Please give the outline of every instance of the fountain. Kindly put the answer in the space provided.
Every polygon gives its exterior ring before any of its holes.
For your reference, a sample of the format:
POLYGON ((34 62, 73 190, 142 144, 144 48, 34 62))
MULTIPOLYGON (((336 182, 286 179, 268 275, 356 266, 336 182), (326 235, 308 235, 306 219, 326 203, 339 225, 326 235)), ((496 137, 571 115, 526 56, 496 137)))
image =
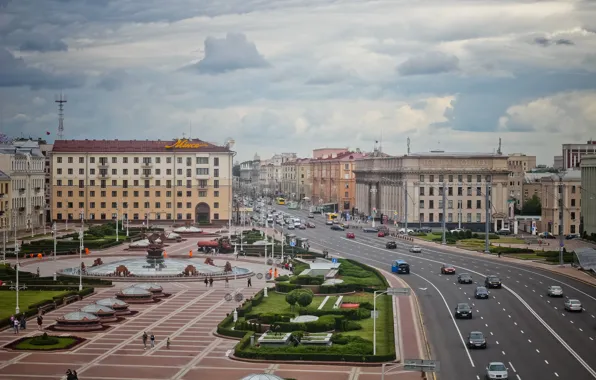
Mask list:
POLYGON ((164 262, 163 252, 164 252, 164 243, 165 238, 157 234, 153 234, 147 237, 149 244, 147 248, 147 255, 146 259, 149 264, 151 268, 158 270, 163 266, 164 262))
POLYGON ((160 285, 153 283, 140 283, 132 285, 132 287, 136 287, 150 291, 153 295, 155 297, 165 297, 166 295, 167 294, 163 293, 163 289, 160 285))
POLYGON ((99 330, 103 329, 100 318, 96 315, 84 312, 78 311, 74 312, 68 313, 56 319, 57 324, 52 327, 56 330, 65 331, 92 331, 99 330))
POLYGON ((132 287, 125 288, 120 291, 116 294, 116 298, 117 298, 128 303, 151 303, 155 302, 153 294, 148 290, 138 287, 130 286, 132 287))
POLYGON ((116 315, 119 316, 131 314, 131 312, 129 309, 129 305, 125 302, 116 298, 107 298, 96 301, 96 304, 109 307, 114 310, 116 315))
POLYGON ((116 311, 108 306, 104 306, 96 304, 90 304, 81 308, 80 311, 98 316, 100 318, 100 322, 114 322, 118 321, 118 317, 116 315, 116 311))

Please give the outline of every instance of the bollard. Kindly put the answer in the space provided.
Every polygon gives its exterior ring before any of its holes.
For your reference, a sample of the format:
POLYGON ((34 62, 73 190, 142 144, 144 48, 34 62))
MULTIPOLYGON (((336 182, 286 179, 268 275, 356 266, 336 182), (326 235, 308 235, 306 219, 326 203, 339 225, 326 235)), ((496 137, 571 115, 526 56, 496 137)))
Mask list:
POLYGON ((264 289, 264 297, 268 297, 268 289, 266 286, 264 289))
POLYGON ((53 281, 56 281, 57 279, 57 274, 58 273, 54 272, 53 277, 53 281))

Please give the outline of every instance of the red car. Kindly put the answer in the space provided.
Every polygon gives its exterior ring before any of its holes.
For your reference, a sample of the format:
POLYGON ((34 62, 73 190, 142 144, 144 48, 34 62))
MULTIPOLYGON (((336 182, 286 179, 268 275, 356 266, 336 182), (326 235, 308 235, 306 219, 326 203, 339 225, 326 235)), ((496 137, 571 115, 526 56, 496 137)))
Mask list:
POLYGON ((378 237, 384 237, 386 236, 385 233, 386 232, 380 231, 378 233, 378 237))
POLYGON ((355 238, 355 234, 352 232, 348 232, 346 235, 346 237, 350 239, 354 239, 355 238))
POLYGON ((456 272, 455 268, 451 265, 443 264, 441 268, 441 274, 455 274, 456 272))

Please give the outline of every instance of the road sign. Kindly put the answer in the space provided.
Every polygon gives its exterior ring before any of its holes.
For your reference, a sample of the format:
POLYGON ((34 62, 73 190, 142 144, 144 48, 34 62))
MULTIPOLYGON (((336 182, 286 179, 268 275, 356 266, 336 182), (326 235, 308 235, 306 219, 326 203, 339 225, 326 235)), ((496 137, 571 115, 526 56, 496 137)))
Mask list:
POLYGON ((396 296, 410 296, 411 292, 411 288, 388 288, 387 290, 387 294, 389 295, 396 296))
POLYGON ((338 264, 338 259, 336 258, 332 258, 332 263, 336 264, 337 262, 338 264))
POLYGON ((290 241, 290 245, 291 247, 295 247, 296 245, 296 241, 295 239, 291 239, 290 241))
POLYGON ((440 362, 435 360, 413 359, 404 359, 404 365, 403 369, 411 371, 434 372, 439 372, 440 368, 440 362))

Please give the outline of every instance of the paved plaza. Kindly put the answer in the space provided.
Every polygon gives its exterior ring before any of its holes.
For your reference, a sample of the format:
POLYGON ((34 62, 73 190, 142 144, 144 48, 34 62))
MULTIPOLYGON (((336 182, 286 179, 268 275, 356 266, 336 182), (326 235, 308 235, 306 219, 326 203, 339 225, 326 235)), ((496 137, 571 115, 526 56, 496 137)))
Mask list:
MULTIPOLYGON (((174 380, 208 379, 235 380, 252 373, 272 373, 283 378, 339 380, 369 380, 381 378, 381 368, 344 365, 308 365, 296 363, 255 363, 232 360, 228 357, 237 341, 214 336, 217 325, 238 304, 224 300, 227 293, 239 292, 247 299, 265 286, 264 280, 252 277, 253 288, 246 288, 246 279, 231 280, 228 289, 223 282, 215 282, 212 288, 200 282, 164 282, 160 283, 171 296, 156 303, 144 305, 131 304, 130 309, 139 312, 118 323, 112 323, 106 331, 72 334, 89 339, 86 343, 66 352, 40 353, 0 351, 0 379, 63 379, 67 368, 78 370, 80 380, 98 380, 102 379, 129 380, 169 379, 174 380), (144 331, 156 337, 156 347, 144 350, 141 338, 144 331), (167 336, 171 341, 171 348, 166 347, 167 336)), ((422 337, 414 298, 395 298, 400 317, 395 320, 398 328, 400 357, 424 357, 423 345, 418 343, 422 337)), ((117 291, 133 283, 114 282, 114 287, 96 289, 96 293, 87 298, 46 314, 44 321, 46 327, 58 317, 100 299, 114 296, 117 291)), ((33 272, 38 265, 43 276, 53 273, 57 267, 76 266, 79 258, 28 262, 25 268, 33 272)), ((226 260, 234 261, 234 265, 251 269, 254 273, 264 273, 268 268, 256 260, 235 260, 218 256, 215 260, 216 265, 223 265, 226 260)), ((92 254, 84 260, 89 266, 96 257, 106 260, 122 256, 144 255, 143 252, 124 253, 121 248, 92 254)), ((176 244, 167 249, 173 254, 183 254, 196 246, 196 238, 176 244)), ((420 379, 420 373, 405 372, 398 369, 385 377, 389 379, 420 379)), ((2 346, 15 339, 12 330, 2 330, 0 334, 0 342, 2 346)), ((20 337, 39 334, 32 319, 20 337)), ((392 286, 402 286, 394 276, 388 276, 392 286)))

